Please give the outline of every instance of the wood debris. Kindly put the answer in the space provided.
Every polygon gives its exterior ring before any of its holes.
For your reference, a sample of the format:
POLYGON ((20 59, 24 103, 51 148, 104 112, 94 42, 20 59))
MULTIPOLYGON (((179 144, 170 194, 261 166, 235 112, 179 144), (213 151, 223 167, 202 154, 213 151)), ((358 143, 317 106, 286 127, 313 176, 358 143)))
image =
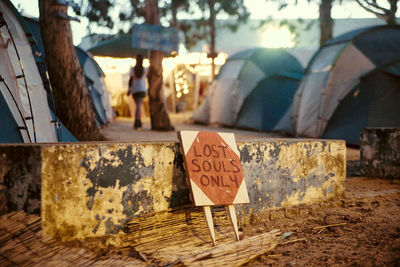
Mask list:
POLYGON ((39 216, 26 214, 25 212, 13 212, 0 217, 0 266, 37 266, 41 265, 60 266, 160 266, 168 265, 173 266, 239 266, 258 256, 271 250, 278 244, 280 232, 277 230, 245 238, 243 240, 237 241, 225 207, 212 207, 217 246, 212 246, 207 227, 201 207, 189 207, 144 216, 131 220, 128 225, 129 231, 125 238, 132 246, 115 250, 126 253, 117 254, 109 253, 101 255, 83 247, 59 242, 44 234, 41 228, 39 216))
POLYGON ((187 265, 194 266, 198 265, 215 266, 238 266, 247 262, 253 258, 272 250, 278 243, 280 232, 276 230, 266 233, 246 238, 240 241, 237 241, 225 207, 212 207, 215 229, 217 245, 213 246, 208 230, 204 215, 201 207, 187 207, 149 215, 131 220, 128 224, 129 231, 128 240, 136 250, 143 253, 156 264, 163 265, 187 265))
POLYGON ((146 266, 146 264, 138 259, 126 256, 112 255, 105 259, 94 253, 84 248, 67 246, 42 233, 39 216, 28 214, 22 211, 5 214, 0 219, 0 266, 37 266, 41 265, 50 266, 146 266))
POLYGON ((319 226, 313 228, 313 230, 324 229, 326 228, 340 226, 348 224, 345 222, 344 223, 340 223, 327 225, 319 226))

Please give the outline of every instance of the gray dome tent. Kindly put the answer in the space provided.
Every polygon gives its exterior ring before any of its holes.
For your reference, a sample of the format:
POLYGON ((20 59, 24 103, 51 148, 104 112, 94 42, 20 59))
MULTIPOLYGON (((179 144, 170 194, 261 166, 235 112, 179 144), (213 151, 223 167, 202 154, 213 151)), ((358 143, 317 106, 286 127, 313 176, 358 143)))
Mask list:
POLYGON ((359 144, 359 135, 363 128, 370 127, 400 127, 400 115, 398 107, 400 102, 399 84, 400 36, 400 27, 390 26, 377 26, 353 31, 340 36, 325 43, 314 56, 307 67, 306 73, 298 90, 293 104, 292 113, 296 135, 301 136, 343 139, 352 144, 359 144))
POLYGON ((374 70, 361 77, 358 84, 351 89, 351 90, 341 101, 330 118, 329 122, 324 130, 323 138, 345 139, 349 144, 359 144, 361 131, 367 127, 400 127, 400 59, 398 61, 374 70))
POLYGON ((254 48, 242 51, 230 56, 227 61, 222 67, 218 75, 213 83, 210 87, 209 93, 201 105, 195 112, 192 117, 195 121, 205 123, 215 123, 227 126, 233 126, 243 128, 248 128, 267 131, 276 130, 282 118, 288 111, 303 74, 303 68, 297 59, 284 50, 280 49, 254 48))

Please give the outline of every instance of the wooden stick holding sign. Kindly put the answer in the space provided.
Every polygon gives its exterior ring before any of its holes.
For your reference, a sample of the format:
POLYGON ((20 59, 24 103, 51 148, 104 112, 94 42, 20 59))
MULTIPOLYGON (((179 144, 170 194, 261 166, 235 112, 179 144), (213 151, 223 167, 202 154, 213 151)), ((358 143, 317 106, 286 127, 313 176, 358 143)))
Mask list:
POLYGON ((236 240, 239 241, 240 239, 238 230, 237 221, 235 210, 235 209, 234 205, 228 205, 228 210, 231 222, 234 229, 236 240))
POLYGON ((213 245, 216 245, 215 236, 213 220, 210 206, 203 206, 203 208, 207 225, 211 236, 213 245))
POLYGON ((196 206, 204 206, 204 210, 208 226, 213 243, 215 245, 215 238, 214 229, 210 206, 215 205, 228 205, 228 210, 235 233, 236 240, 239 240, 237 221, 235 211, 234 204, 249 203, 248 194, 241 165, 239 152, 235 141, 234 134, 230 133, 193 131, 180 131, 178 134, 182 146, 185 164, 193 199, 196 206))

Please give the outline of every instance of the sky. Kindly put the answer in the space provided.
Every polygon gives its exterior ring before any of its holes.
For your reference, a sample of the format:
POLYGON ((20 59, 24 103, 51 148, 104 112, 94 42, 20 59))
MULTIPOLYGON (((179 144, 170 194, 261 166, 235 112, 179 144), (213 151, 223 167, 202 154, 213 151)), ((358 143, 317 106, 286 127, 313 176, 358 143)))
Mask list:
MULTIPOLYGON (((303 0, 298 0, 298 5, 294 6, 289 6, 283 10, 278 12, 277 9, 277 1, 253 0, 245 0, 245 4, 251 14, 251 19, 264 19, 270 17, 279 19, 284 18, 288 19, 303 18, 318 18, 318 5, 311 1, 303 0)), ((344 0, 341 5, 334 5, 332 12, 332 18, 374 18, 372 14, 365 11, 354 2, 356 1, 344 0)), ((37 0, 10 0, 19 10, 23 9, 23 13, 37 18, 39 14, 37 0)), ((82 16, 81 23, 75 22, 71 22, 71 25, 73 33, 73 40, 75 45, 79 44, 82 37, 87 34, 86 28, 88 23, 86 19, 82 16)), ((73 11, 69 15, 74 16, 73 11)), ((185 18, 183 15, 177 18, 185 18)))
MULTIPOLYGON (((298 5, 291 5, 282 10, 277 13, 278 1, 252 0, 244 0, 246 6, 251 13, 251 18, 256 19, 262 19, 270 15, 275 18, 280 19, 284 18, 289 19, 304 18, 313 19, 318 18, 319 14, 319 9, 316 1, 298 0, 298 5)), ((343 0, 341 5, 333 5, 332 12, 332 18, 371 18, 375 16, 366 11, 359 6, 355 1, 349 0, 343 0)))

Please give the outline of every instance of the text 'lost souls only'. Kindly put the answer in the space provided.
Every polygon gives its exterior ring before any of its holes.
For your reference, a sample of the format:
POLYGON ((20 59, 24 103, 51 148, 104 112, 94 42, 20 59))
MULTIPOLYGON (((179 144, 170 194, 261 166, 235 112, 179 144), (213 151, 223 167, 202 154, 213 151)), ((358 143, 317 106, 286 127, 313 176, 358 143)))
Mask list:
MULTIPOLYGON (((235 141, 225 140, 222 136, 215 132, 198 132, 197 135, 188 137, 189 141, 183 142, 185 150, 185 159, 187 170, 192 185, 193 194, 198 189, 201 190, 214 205, 218 205, 233 204, 235 198, 243 182, 243 173, 237 148, 231 146, 236 146, 235 141), (196 190, 193 190, 194 185, 196 190)), ((184 139, 185 137, 181 132, 181 138, 184 139)), ((195 200, 196 203, 196 195, 195 200)))
POLYGON ((230 148, 226 145, 204 144, 202 145, 195 142, 193 144, 194 157, 191 161, 191 172, 200 173, 200 182, 202 186, 220 187, 218 186, 229 187, 233 186, 239 188, 238 178, 237 175, 241 172, 240 163, 237 158, 227 158, 227 149, 229 153, 230 148))

